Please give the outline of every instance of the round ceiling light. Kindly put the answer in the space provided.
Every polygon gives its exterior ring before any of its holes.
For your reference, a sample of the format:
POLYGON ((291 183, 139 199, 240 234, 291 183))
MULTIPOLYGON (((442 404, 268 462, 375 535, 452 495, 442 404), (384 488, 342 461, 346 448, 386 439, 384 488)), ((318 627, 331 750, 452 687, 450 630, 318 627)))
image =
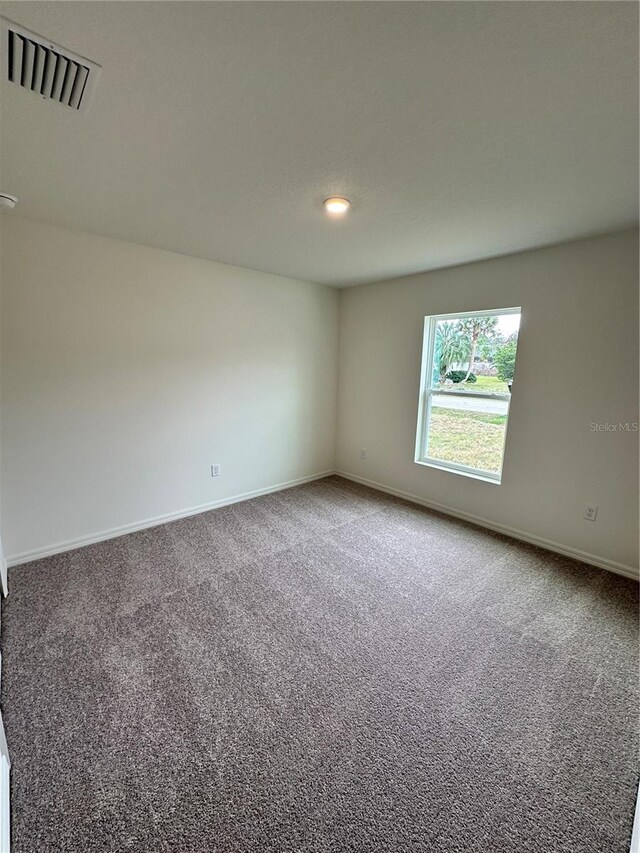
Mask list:
POLYGON ((340 216, 345 214, 349 209, 351 205, 350 200, 342 197, 331 197, 326 199, 323 203, 326 212, 333 216, 340 216))
POLYGON ((9 209, 13 209, 16 205, 18 200, 15 196, 5 193, 0 193, 0 208, 9 209))

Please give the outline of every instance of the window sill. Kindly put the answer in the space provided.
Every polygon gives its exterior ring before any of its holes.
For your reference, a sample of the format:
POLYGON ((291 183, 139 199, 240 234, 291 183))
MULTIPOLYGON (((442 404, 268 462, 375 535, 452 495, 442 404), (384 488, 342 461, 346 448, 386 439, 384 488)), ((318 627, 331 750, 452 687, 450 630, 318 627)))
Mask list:
POLYGON ((492 475, 471 469, 466 469, 438 461, 420 458, 413 460, 416 464, 446 472, 460 475, 494 485, 501 485, 501 475, 492 475))

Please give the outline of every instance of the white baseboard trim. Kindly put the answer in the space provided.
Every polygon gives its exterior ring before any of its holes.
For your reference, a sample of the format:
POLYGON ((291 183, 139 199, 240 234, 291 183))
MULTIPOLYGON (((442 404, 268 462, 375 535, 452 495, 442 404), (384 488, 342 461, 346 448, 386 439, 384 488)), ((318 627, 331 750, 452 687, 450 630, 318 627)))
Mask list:
POLYGON ((488 519, 462 511, 342 470, 329 469, 315 474, 189 508, 102 531, 87 536, 8 556, 5 561, 10 568, 36 560, 167 523, 222 507, 307 483, 335 474, 344 478, 440 512, 511 537, 638 581, 640 575, 633 567, 620 563, 549 540, 509 526, 499 524, 488 519))
POLYGON ((45 547, 24 552, 7 557, 7 565, 12 567, 114 538, 145 529, 150 528, 232 504, 290 488, 330 476, 336 472, 332 469, 318 473, 219 500, 110 529, 101 531, 91 535, 50 545, 45 547))
POLYGON ((630 853, 640 853, 640 790, 639 790, 636 801, 636 807, 635 811, 630 850, 630 853))
POLYGON ((509 526, 499 524, 488 519, 458 510, 449 506, 425 499, 419 496, 359 476, 346 471, 336 470, 335 474, 344 478, 383 492, 399 497, 450 516, 456 517, 474 524, 545 549, 638 581, 639 573, 633 567, 564 545, 509 526))
POLYGON ((10 853, 10 787, 10 761, 1 714, 0 716, 0 853, 10 853))

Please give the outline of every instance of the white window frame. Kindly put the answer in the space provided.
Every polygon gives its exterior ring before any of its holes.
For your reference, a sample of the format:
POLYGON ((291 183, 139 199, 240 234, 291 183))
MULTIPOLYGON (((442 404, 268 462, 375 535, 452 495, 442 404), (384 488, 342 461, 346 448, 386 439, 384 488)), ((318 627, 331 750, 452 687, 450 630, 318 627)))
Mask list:
POLYGON ((416 442, 414 461, 418 464, 462 475, 498 485, 501 483, 505 454, 505 442, 503 445, 500 471, 496 472, 487 471, 458 463, 432 458, 427 455, 427 448, 432 400, 433 395, 443 396, 503 400, 507 402, 507 420, 505 424, 504 441, 506 440, 512 398, 510 394, 491 393, 471 391, 460 391, 445 389, 436 389, 432 388, 433 376, 436 323, 440 321, 463 319, 481 316, 499 316, 521 314, 521 307, 480 310, 475 311, 425 316, 416 442))

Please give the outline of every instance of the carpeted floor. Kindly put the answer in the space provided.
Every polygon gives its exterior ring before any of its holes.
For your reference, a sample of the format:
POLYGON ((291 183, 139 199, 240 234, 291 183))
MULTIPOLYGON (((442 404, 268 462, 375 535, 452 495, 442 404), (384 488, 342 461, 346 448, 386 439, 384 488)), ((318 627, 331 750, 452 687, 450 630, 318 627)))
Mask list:
POLYGON ((161 853, 330 853, 428 853, 628 853, 637 780, 637 584, 332 477, 321 481, 15 568, 10 574, 11 594, 2 607, 3 711, 13 762, 13 853, 161 853))

